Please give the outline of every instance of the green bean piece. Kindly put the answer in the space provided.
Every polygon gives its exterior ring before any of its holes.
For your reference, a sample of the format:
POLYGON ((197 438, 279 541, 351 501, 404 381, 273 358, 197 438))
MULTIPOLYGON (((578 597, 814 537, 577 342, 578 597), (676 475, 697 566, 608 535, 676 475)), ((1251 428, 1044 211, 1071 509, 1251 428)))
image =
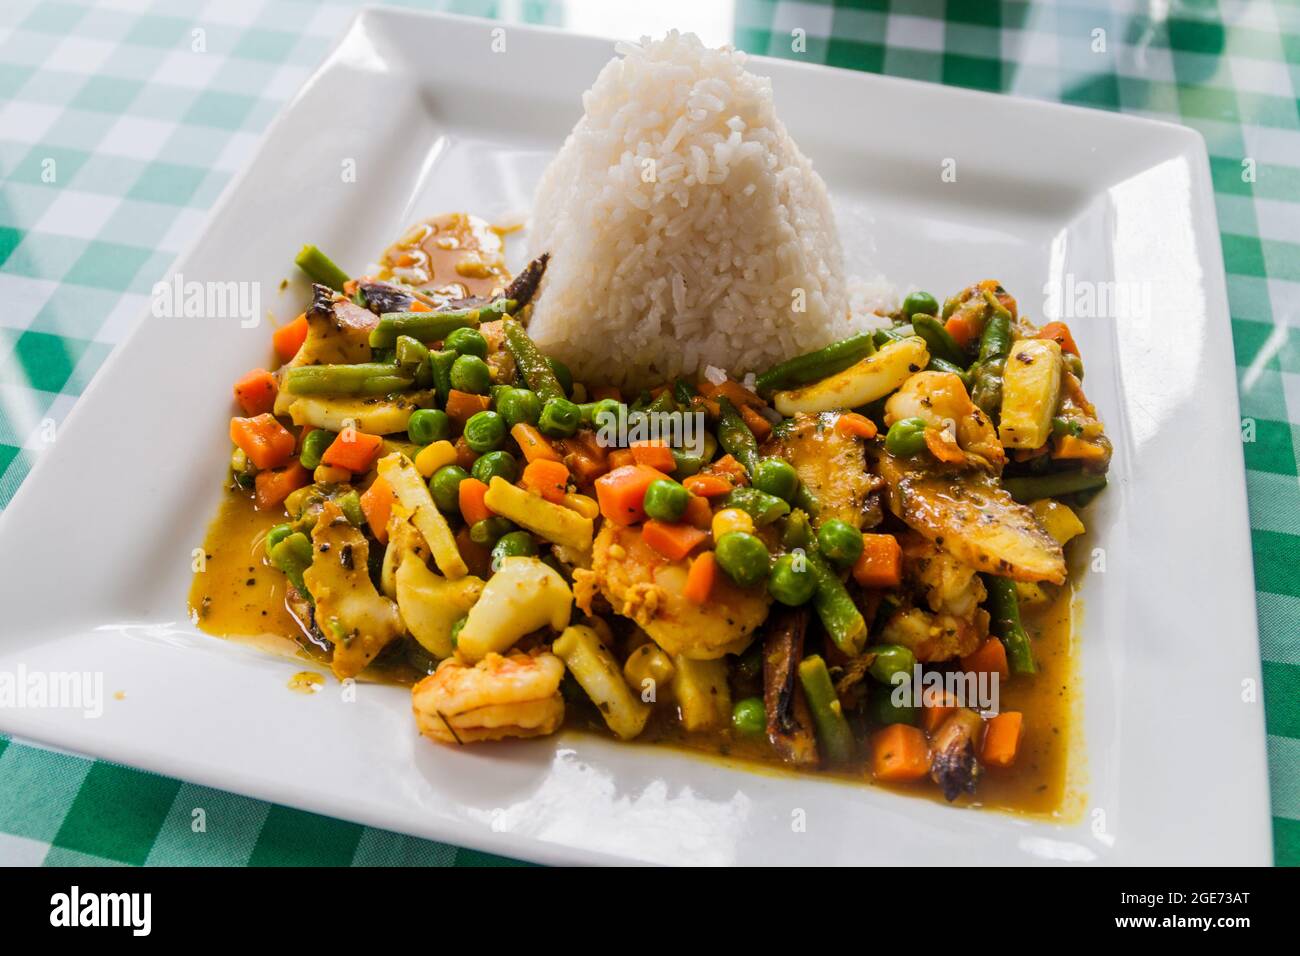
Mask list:
POLYGON ((366 519, 360 503, 360 495, 354 490, 350 490, 334 499, 336 503, 349 523, 358 528, 366 526, 366 519))
POLYGON ((873 332, 874 344, 878 347, 882 347, 890 342, 900 340, 914 335, 915 331, 910 323, 905 323, 886 329, 878 329, 873 332))
POLYGON ((912 324, 916 334, 924 340, 931 355, 959 367, 964 367, 968 360, 966 355, 941 322, 931 314, 919 314, 912 316, 912 324))
POLYGON ((675 381, 673 387, 674 397, 678 405, 684 408, 688 408, 692 405, 694 398, 699 394, 693 385, 684 379, 679 377, 675 381))
POLYGON ((405 374, 393 365, 385 363, 361 363, 350 365, 317 365, 293 367, 287 370, 284 377, 284 387, 289 393, 297 395, 378 396, 400 391, 410 387, 414 381, 413 376, 405 374))
POLYGON ((451 388, 451 370, 458 356, 456 352, 449 350, 442 350, 430 353, 430 363, 432 371, 433 382, 438 398, 445 403, 451 388))
POLYGON ((303 580, 302 574, 312 563, 313 551, 311 541, 307 535, 301 532, 294 532, 276 544, 271 550, 269 555, 272 565, 283 572, 299 592, 311 598, 303 580))
POLYGON ((862 332, 819 349, 796 357, 774 366, 758 376, 755 385, 757 393, 768 398, 773 392, 817 381, 844 370, 875 352, 877 344, 871 332, 862 332))
POLYGON ((589 402, 578 404, 581 424, 593 426, 599 428, 609 420, 608 416, 615 416, 615 422, 620 411, 623 407, 622 403, 613 398, 608 398, 589 402))
POLYGON ((810 655, 799 662, 798 673, 814 722, 818 741, 829 764, 836 765, 845 763, 852 759, 855 749, 855 740, 836 693, 824 660, 818 655, 810 655))
POLYGON ((807 485, 801 482, 794 496, 793 505, 807 514, 810 518, 816 518, 820 513, 820 503, 816 496, 807 485))
POLYGON ((917 661, 914 652, 906 646, 894 644, 874 645, 870 651, 875 657, 868 671, 875 680, 887 685, 893 685, 896 675, 901 674, 911 677, 917 661))
POLYGON ((923 291, 915 291, 907 295, 902 304, 902 311, 905 316, 912 318, 919 314, 934 316, 938 314, 939 308, 937 301, 930 293, 923 291))
POLYGON ((407 335, 397 337, 394 352, 395 363, 404 373, 414 375, 421 364, 427 362, 429 357, 429 349, 419 340, 407 335))
POLYGON ((730 400, 724 396, 719 396, 718 400, 720 415, 717 427, 717 437, 723 449, 737 459, 745 469, 748 474, 752 475, 759 461, 758 444, 753 434, 730 400))
POLYGON ((645 407, 645 412, 653 414, 663 414, 676 412, 678 410, 675 398, 671 389, 666 388, 645 407))
POLYGON ((335 432, 324 429, 313 429, 302 441, 299 458, 300 464, 308 470, 313 470, 319 466, 323 455, 337 436, 335 432))
POLYGON ((723 502, 723 508, 737 508, 749 514, 757 526, 762 527, 772 523, 790 513, 790 505, 782 499, 754 487, 738 487, 729 492, 723 502))
POLYGON ((971 377, 966 369, 938 357, 932 355, 927 367, 928 370, 943 372, 957 375, 962 381, 962 384, 969 390, 971 382, 971 377))
POLYGON ((893 688, 873 692, 869 700, 870 710, 875 723, 884 726, 899 723, 916 726, 919 716, 919 707, 894 704, 893 698, 893 688))
POLYGON ((349 281, 349 276, 315 245, 308 244, 303 246, 295 259, 295 263, 313 282, 327 286, 339 292, 343 292, 345 284, 349 281))
POLYGON ((849 657, 856 657, 861 651, 867 636, 867 623, 841 580, 823 556, 814 550, 806 553, 809 570, 816 576, 817 588, 813 598, 813 607, 817 612, 825 630, 839 649, 849 657))
POLYGON ((514 359, 517 367, 531 390, 535 392, 544 404, 553 399, 566 399, 566 393, 549 361, 538 349, 520 323, 512 319, 506 319, 503 324, 507 347, 514 359))
POLYGON ((763 699, 756 697, 751 697, 737 701, 733 707, 731 719, 733 729, 740 735, 746 737, 756 737, 764 733, 766 726, 766 714, 763 699))
POLYGON ((461 355, 468 355, 486 359, 488 352, 487 341, 478 329, 467 327, 452 330, 443 341, 443 348, 455 351, 461 355))
POLYGON ((1003 486, 1018 502, 1030 502, 1041 498, 1056 497, 1101 489, 1108 483, 1105 474, 1096 474, 1076 470, 1004 479, 1003 486))
POLYGON ((270 528, 264 541, 264 548, 268 556, 273 548, 294 532, 291 525, 287 523, 282 523, 270 528))
POLYGON ((971 399, 986 413, 996 418, 1001 406, 1003 374, 1012 339, 1009 313, 1003 309, 990 317, 981 336, 978 360, 971 370, 971 399))
POLYGON ((994 629, 1000 636, 1006 651, 1009 668, 1013 674, 1034 674, 1037 670, 1029 638, 1021 623, 1017 590, 1013 581, 1007 578, 982 574, 989 598, 989 609, 994 629))
POLYGON ((369 336, 370 346, 377 348, 393 347, 399 335, 407 335, 424 342, 432 342, 446 339, 457 328, 475 328, 486 318, 493 318, 501 312, 490 306, 481 308, 420 312, 393 312, 383 314, 369 336))
POLYGON ((573 376, 568 366, 563 362, 553 357, 547 356, 547 362, 556 378, 566 397, 571 396, 573 389, 573 376))
POLYGON ((815 536, 808 513, 797 507, 786 519, 782 528, 781 543, 784 548, 791 550, 797 548, 806 549, 812 546, 815 536))

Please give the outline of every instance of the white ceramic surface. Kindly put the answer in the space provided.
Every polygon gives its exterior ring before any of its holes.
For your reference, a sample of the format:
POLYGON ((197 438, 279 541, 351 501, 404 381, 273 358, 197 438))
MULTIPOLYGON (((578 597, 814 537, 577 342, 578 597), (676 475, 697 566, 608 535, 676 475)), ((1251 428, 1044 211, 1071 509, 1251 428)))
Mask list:
MULTIPOLYGON (((298 664, 199 634, 185 617, 191 555, 215 510, 227 453, 228 383, 268 355, 268 328, 240 329, 237 320, 147 319, 102 371, 0 521, 0 670, 103 671, 109 700, 97 721, 68 710, 0 709, 0 730, 227 790, 484 850, 547 862, 632 860, 671 863, 1265 863, 1271 856, 1262 708, 1241 703, 1243 681, 1259 679, 1254 597, 1229 323, 1208 166, 1200 136, 1177 126, 759 58, 752 68, 771 76, 786 123, 832 187, 852 269, 939 291, 996 275, 1038 316, 1045 282, 1076 278, 1145 283, 1155 291, 1148 316, 1071 323, 1088 363, 1087 384, 1116 444, 1111 486, 1093 508, 1087 548, 1104 548, 1106 570, 1083 578, 1084 815, 1069 827, 944 806, 863 786, 749 771, 656 748, 622 746, 583 735, 454 751, 417 738, 404 690, 366 684, 352 704, 332 690, 309 698, 285 689, 298 664), (941 181, 946 158, 956 159, 956 182, 941 181)), ((223 198, 200 242, 175 267, 188 280, 260 280, 266 308, 291 317, 306 298, 301 279, 277 291, 301 242, 313 241, 351 268, 368 262, 409 223, 442 210, 467 209, 492 218, 526 211, 537 175, 580 113, 580 95, 612 52, 611 42, 508 26, 506 54, 490 52, 492 23, 367 9, 265 137, 255 161, 223 198), (357 183, 340 183, 340 162, 355 159, 357 183)))

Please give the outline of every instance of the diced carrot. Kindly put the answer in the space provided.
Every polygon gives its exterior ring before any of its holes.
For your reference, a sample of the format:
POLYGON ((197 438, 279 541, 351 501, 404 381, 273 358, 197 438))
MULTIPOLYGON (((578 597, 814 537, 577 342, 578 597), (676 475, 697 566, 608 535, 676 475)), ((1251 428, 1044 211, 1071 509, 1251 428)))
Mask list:
POLYGON ((245 415, 251 416, 273 411, 277 393, 276 378, 268 371, 258 368, 247 373, 234 384, 234 395, 245 415))
POLYGON ((451 389, 445 405, 445 410, 448 416, 462 428, 467 420, 475 414, 488 409, 490 405, 490 397, 451 389))
POLYGON ((476 522, 491 517, 493 514, 484 501, 488 488, 487 484, 478 479, 472 477, 461 480, 458 489, 458 501, 461 514, 467 524, 472 526, 476 522))
POLYGON ((957 710, 957 702, 955 696, 945 692, 943 696, 943 703, 932 706, 923 706, 920 715, 921 725, 926 733, 933 733, 949 715, 957 710))
POLYGON ((274 351, 281 362, 286 362, 290 360, 296 355, 306 338, 308 331, 308 325, 305 313, 301 313, 292 321, 274 330, 272 338, 274 351))
POLYGON ((342 292, 350 298, 356 295, 359 288, 359 281, 356 279, 348 279, 343 283, 342 292))
POLYGON ((1009 670, 1005 648, 1001 640, 995 637, 990 637, 977 649, 969 655, 961 658, 962 669, 969 672, 978 673, 998 673, 1002 679, 1009 677, 1009 670))
POLYGON ((312 476, 295 458, 289 464, 277 469, 259 471, 255 477, 255 501, 259 510, 269 510, 281 504, 290 493, 309 484, 312 476))
POLYGON ((420 299, 413 299, 411 303, 408 305, 406 310, 410 312, 427 312, 432 311, 431 307, 420 299))
POLYGON ((635 460, 630 450, 624 449, 617 449, 610 452, 608 456, 608 463, 611 470, 635 464, 635 460))
POLYGON ((874 422, 865 416, 854 412, 846 412, 839 415, 835 426, 837 431, 845 435, 867 439, 876 437, 878 430, 874 422))
POLYGON ((872 734, 873 772, 876 779, 895 782, 918 780, 926 776, 930 767, 930 749, 925 735, 919 728, 899 723, 890 725, 872 734))
POLYGON ((945 324, 945 329, 961 348, 965 349, 976 337, 977 331, 970 318, 966 315, 959 313, 950 317, 945 324))
POLYGON ((719 476, 705 473, 700 473, 684 478, 683 486, 694 495, 705 498, 712 498, 728 494, 734 487, 731 482, 719 476))
POLYGON ((694 527, 707 531, 711 526, 713 514, 712 509, 707 498, 692 495, 689 499, 682 520, 694 527))
POLYGON ((1079 350, 1066 323, 1057 321, 1046 323, 1039 331, 1037 338, 1055 340, 1064 352, 1080 355, 1079 350))
POLYGON ((643 505, 645 493, 650 484, 667 476, 656 469, 647 466, 634 464, 615 468, 595 481, 595 488, 602 515, 615 524, 626 526, 642 520, 645 516, 643 505))
POLYGON ((743 486, 748 484, 748 474, 744 467, 734 456, 727 454, 713 462, 704 469, 704 473, 719 475, 731 481, 734 486, 743 486))
POLYGON ((379 543, 384 544, 387 540, 387 527, 391 513, 394 497, 391 487, 382 476, 376 478, 369 487, 360 497, 360 505, 373 535, 379 543))
POLYGON ((592 389, 592 397, 593 401, 600 401, 610 399, 617 401, 622 401, 622 396, 621 391, 617 386, 597 386, 592 389))
POLYGON ((519 446, 526 461, 548 460, 554 462, 560 462, 563 458, 548 438, 532 425, 525 422, 519 422, 511 428, 511 435, 519 446))
POLYGON ((863 534, 864 550, 853 566, 852 573, 855 580, 864 587, 875 588, 888 588, 897 587, 901 582, 901 548, 896 538, 889 534, 863 534))
POLYGON ((750 429, 757 441, 764 442, 772 433, 772 424, 750 405, 740 405, 739 410, 741 417, 750 429))
POLYGON ((570 476, 569 470, 564 463, 541 458, 530 461, 522 473, 523 486, 540 494, 544 499, 557 503, 562 502, 570 476))
POLYGON ((1052 457, 1058 459, 1100 460, 1105 458, 1106 452, 1101 446, 1072 435, 1063 435, 1055 440, 1052 457))
POLYGON ((355 474, 362 474, 368 471, 379 456, 382 449, 383 440, 381 436, 361 432, 351 428, 345 428, 334 440, 323 454, 321 460, 324 465, 346 469, 355 474))
POLYGON ((986 720, 982 746, 981 758, 986 765, 994 767, 1008 767, 1014 764, 1023 727, 1023 717, 1020 712, 1006 711, 986 720))
POLYGON ((667 444, 658 440, 648 440, 640 442, 633 442, 629 449, 636 464, 643 465, 668 473, 675 469, 676 463, 671 451, 667 444))
POLYGON ((716 575, 716 559, 713 551, 704 551, 691 564, 683 590, 683 597, 690 602, 702 605, 708 601, 716 575))
POLYGON ((257 468, 262 470, 276 468, 286 463, 293 454, 296 443, 293 435, 269 412, 246 418, 235 417, 231 419, 230 438, 248 457, 257 468))
POLYGON ((707 533, 688 524, 664 522, 652 519, 645 522, 642 529, 642 538, 646 545, 673 561, 682 560, 698 545, 709 537, 707 533))
POLYGON ((739 409, 743 407, 761 408, 767 404, 757 393, 746 388, 741 383, 731 379, 728 379, 722 383, 716 385, 706 380, 699 383, 697 389, 699 393, 707 398, 715 400, 720 397, 726 397, 739 409))
POLYGON ((951 464, 959 464, 965 462, 966 456, 955 440, 948 439, 936 428, 930 427, 925 429, 923 435, 927 448, 938 461, 951 464))

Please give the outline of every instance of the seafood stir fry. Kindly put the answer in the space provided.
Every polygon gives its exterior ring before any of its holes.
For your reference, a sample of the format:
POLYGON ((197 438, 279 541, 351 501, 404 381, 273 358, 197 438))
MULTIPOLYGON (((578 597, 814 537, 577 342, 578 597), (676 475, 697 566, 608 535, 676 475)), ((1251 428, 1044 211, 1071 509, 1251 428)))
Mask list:
MULTIPOLYGON (((895 692, 930 673, 995 676, 1008 700, 1045 700, 1014 691, 1042 679, 1039 616, 1070 596, 1065 544, 1085 531, 1079 512, 1104 485, 1112 448, 1083 387, 1083 362, 1069 329, 1059 321, 1036 327, 998 281, 980 281, 942 302, 925 293, 911 293, 886 327, 857 334, 738 382, 716 368, 633 395, 573 376, 529 338, 530 302, 545 284, 545 255, 512 279, 504 269, 500 239, 475 218, 458 214, 423 223, 386 254, 375 274, 353 279, 312 246, 296 262, 314 282, 310 307, 273 335, 278 368, 252 370, 234 386, 230 494, 265 519, 254 539, 232 542, 284 575, 279 600, 293 614, 299 642, 344 679, 364 674, 410 679, 415 724, 431 741, 454 746, 597 725, 621 740, 653 739, 935 792, 948 800, 978 798, 983 781, 1017 773, 1051 745, 1032 713, 943 695, 907 698, 895 692)), ((201 624, 214 598, 211 583, 195 584, 201 624)))

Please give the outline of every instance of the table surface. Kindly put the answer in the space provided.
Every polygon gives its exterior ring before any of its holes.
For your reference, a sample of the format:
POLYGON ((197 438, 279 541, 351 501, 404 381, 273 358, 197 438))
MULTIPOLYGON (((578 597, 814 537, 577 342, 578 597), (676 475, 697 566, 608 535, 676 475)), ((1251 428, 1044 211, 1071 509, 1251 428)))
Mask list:
MULTIPOLYGON (((737 0, 418 2, 396 4, 628 37, 679 27, 753 52, 1178 121, 1200 130, 1208 143, 1226 268, 1243 419, 1252 420, 1255 440, 1244 442, 1254 553, 1277 864, 1300 865, 1300 399, 1300 44, 1300 6, 1266 0, 1185 0, 1162 6, 1131 0, 1056 3, 988 0, 737 0), (806 52, 792 53, 792 30, 806 31, 806 52)), ((357 0, 102 0, 4 0, 0 16, 0 508, 9 500, 107 355, 145 312, 149 290, 203 225, 206 212, 255 148, 262 130, 301 84, 354 14, 357 0)), ((377 864, 456 865, 510 862, 483 854, 314 815, 0 737, 0 864, 377 864), (206 827, 194 826, 195 809, 202 808, 206 827)))

